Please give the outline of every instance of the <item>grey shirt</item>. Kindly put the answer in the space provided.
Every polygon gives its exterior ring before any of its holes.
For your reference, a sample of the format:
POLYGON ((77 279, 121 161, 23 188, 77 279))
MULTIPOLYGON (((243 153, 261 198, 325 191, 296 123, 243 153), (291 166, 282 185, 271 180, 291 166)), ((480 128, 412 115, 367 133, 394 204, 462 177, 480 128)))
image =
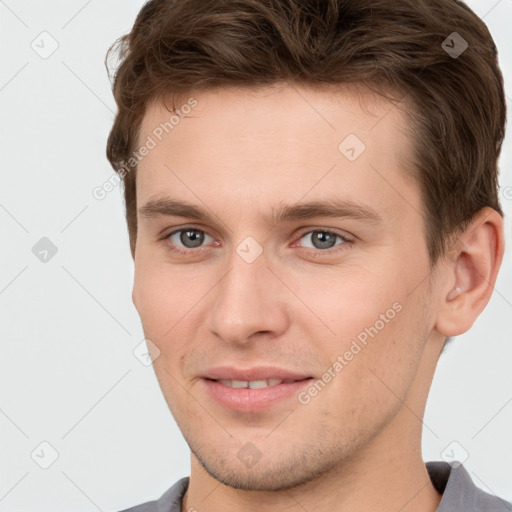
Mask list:
MULTIPOLYGON (((512 512, 512 504, 498 497, 486 493, 474 484, 469 474, 462 464, 454 468, 446 461, 431 461, 426 463, 427 470, 433 485, 443 498, 435 512, 512 512)), ((160 499, 139 505, 120 512, 181 512, 181 500, 188 487, 189 477, 184 477, 178 481, 162 495, 160 499)))

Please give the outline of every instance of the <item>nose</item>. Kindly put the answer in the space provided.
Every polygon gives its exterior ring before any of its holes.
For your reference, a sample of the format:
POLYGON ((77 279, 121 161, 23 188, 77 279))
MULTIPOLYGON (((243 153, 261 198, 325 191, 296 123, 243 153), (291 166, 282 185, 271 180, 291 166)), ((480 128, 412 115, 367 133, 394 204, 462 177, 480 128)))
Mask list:
POLYGON ((264 335, 269 338, 279 337, 288 328, 289 320, 287 306, 290 299, 289 292, 273 270, 268 267, 264 251, 255 261, 250 263, 244 260, 237 252, 233 251, 227 272, 212 292, 214 297, 213 304, 209 311, 208 321, 211 332, 226 343, 244 345, 256 338, 264 335))

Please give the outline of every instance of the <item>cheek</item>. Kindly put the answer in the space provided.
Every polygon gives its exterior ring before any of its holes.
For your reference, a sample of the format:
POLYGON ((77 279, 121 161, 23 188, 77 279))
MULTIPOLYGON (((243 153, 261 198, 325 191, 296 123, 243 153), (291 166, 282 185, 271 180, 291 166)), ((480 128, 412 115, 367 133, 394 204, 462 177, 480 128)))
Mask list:
POLYGON ((311 313, 302 319, 302 329, 311 332, 311 339, 317 339, 322 346, 324 367, 326 371, 342 358, 341 364, 331 370, 337 375, 335 387, 342 387, 338 396, 355 398, 352 402, 355 408, 359 399, 371 402, 376 406, 393 399, 393 395, 379 379, 400 394, 404 392, 414 374, 414 368, 421 354, 423 333, 421 329, 423 314, 418 295, 409 293, 408 277, 404 275, 399 265, 395 263, 372 270, 355 268, 320 278, 317 274, 303 281, 299 293, 308 298, 307 305, 322 319, 322 332, 328 333, 320 337, 311 330, 318 328, 310 323, 311 313))
POLYGON ((347 436, 355 435, 362 429, 367 428, 371 430, 379 424, 384 425, 395 415, 402 405, 413 382, 417 367, 417 357, 421 352, 411 342, 412 338, 408 319, 404 315, 408 314, 405 308, 379 330, 380 324, 375 327, 375 320, 368 322, 363 314, 353 319, 352 332, 365 333, 364 343, 360 341, 361 337, 346 335, 342 331, 335 344, 331 344, 326 351, 331 355, 325 364, 325 372, 330 368, 335 375, 326 387, 325 399, 321 398, 317 401, 317 413, 320 417, 329 418, 341 425, 347 436))
POLYGON ((170 303, 172 297, 170 293, 165 292, 167 284, 164 279, 158 278, 156 273, 145 267, 140 265, 136 267, 134 280, 133 297, 135 306, 141 319, 145 331, 160 332, 163 325, 172 321, 172 313, 173 309, 170 303))
POLYGON ((174 417, 175 413, 185 414, 188 407, 187 394, 183 391, 181 382, 183 359, 188 350, 190 337, 190 324, 186 324, 189 319, 187 314, 198 299, 183 275, 178 272, 172 271, 164 265, 156 265, 153 260, 146 262, 140 258, 136 265, 134 280, 134 302, 142 323, 145 338, 149 339, 159 349, 159 355, 153 362, 152 366, 167 403, 174 417))
POLYGON ((135 264, 135 270, 133 294, 134 303, 144 326, 154 331, 157 329, 160 335, 167 331, 162 331, 166 325, 168 330, 185 314, 187 306, 192 299, 197 281, 193 286, 191 281, 188 281, 184 272, 173 269, 164 263, 157 262, 154 258, 146 258, 144 254, 139 254, 135 264))
POLYGON ((214 283, 207 280, 209 276, 203 276, 193 266, 173 267, 165 263, 157 263, 153 259, 145 261, 141 256, 136 264, 133 293, 135 305, 142 322, 145 337, 151 340, 158 348, 162 356, 154 362, 155 370, 165 361, 166 366, 169 370, 176 365, 181 365, 180 360, 185 352, 190 352, 191 342, 203 316, 199 312, 204 305, 205 296, 214 283))
POLYGON ((354 338, 376 323, 378 331, 391 330, 387 327, 399 315, 396 310, 401 308, 407 295, 406 287, 400 280, 395 268, 381 266, 377 269, 366 266, 347 265, 347 266, 329 269, 329 272, 310 272, 289 277, 294 283, 294 289, 299 297, 303 299, 308 310, 303 318, 322 325, 322 329, 333 342, 354 338))

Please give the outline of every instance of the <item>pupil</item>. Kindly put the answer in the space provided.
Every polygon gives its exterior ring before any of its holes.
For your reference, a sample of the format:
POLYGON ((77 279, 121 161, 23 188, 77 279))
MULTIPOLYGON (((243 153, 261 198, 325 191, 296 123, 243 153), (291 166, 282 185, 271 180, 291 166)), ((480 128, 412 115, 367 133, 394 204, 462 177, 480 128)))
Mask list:
POLYGON ((329 248, 333 246, 333 242, 335 241, 335 237, 331 234, 324 232, 316 232, 316 233, 313 238, 313 239, 315 241, 315 245, 318 241, 320 247, 317 248, 329 248))
POLYGON ((204 234, 194 230, 183 231, 180 237, 181 241, 185 246, 190 247, 196 247, 200 246, 204 238, 204 234), (192 245, 188 245, 189 242, 192 242, 192 245))

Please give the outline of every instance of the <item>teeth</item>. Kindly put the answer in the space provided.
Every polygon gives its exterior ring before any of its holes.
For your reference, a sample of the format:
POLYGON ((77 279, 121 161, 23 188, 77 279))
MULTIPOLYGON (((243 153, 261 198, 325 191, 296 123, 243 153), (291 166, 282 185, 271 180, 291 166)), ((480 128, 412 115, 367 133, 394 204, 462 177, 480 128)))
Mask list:
POLYGON ((244 388, 248 387, 248 383, 244 381, 232 380, 231 383, 231 387, 236 388, 244 388))
POLYGON ((247 388, 256 389, 268 387, 277 385, 282 383, 284 381, 281 379, 270 379, 264 380, 246 381, 230 380, 220 379, 217 381, 224 385, 234 388, 247 388))

